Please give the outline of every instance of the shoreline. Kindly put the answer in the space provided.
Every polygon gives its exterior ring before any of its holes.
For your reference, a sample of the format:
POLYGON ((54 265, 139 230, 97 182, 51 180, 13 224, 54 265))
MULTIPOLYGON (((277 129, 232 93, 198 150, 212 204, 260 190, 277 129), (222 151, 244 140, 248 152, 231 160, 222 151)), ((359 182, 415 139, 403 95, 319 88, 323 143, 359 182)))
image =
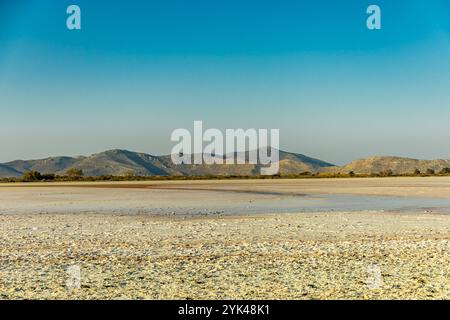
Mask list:
POLYGON ((111 213, 169 215, 229 215, 340 211, 395 211, 424 213, 437 212, 450 215, 450 178, 429 179, 415 178, 405 179, 387 179, 333 180, 273 180, 260 182, 255 180, 243 181, 214 181, 147 183, 137 182, 132 184, 108 182, 101 184, 80 183, 76 184, 54 184, 18 185, 11 187, 0 186, 0 214, 42 213, 111 213))

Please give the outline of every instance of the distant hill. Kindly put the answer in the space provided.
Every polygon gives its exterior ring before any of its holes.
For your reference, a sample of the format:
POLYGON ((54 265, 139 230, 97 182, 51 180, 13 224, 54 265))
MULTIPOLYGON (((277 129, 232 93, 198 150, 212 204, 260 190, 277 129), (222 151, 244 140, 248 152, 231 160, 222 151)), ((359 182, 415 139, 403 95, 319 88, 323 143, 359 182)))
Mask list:
MULTIPOLYGON (((210 165, 202 164, 198 165, 190 164, 176 165, 172 163, 170 155, 162 156, 156 156, 124 150, 110 150, 85 157, 79 157, 75 158, 67 157, 54 157, 37 160, 19 160, 6 163, 0 166, 0 177, 16 177, 21 176, 24 172, 32 170, 38 171, 42 173, 53 173, 62 175, 70 168, 77 168, 82 170, 88 176, 114 175, 118 176, 132 173, 139 176, 176 175, 190 176, 195 175, 236 175, 249 176, 259 174, 259 165, 250 164, 238 165, 210 165)), ((318 172, 327 167, 332 167, 333 165, 323 161, 298 154, 280 151, 280 173, 287 173, 318 172)))
POLYGON ((64 157, 49 157, 49 158, 37 160, 18 160, 10 162, 3 164, 13 169, 21 174, 27 171, 38 171, 42 173, 55 173, 66 170, 82 159, 82 157, 78 158, 64 157))
POLYGON ((135 175, 143 176, 166 175, 176 175, 180 173, 167 166, 156 156, 124 150, 111 150, 91 155, 74 164, 73 167, 82 169, 85 174, 89 176, 112 175, 120 176, 132 173, 135 175))
POLYGON ((352 171, 357 174, 371 174, 383 172, 390 170, 395 174, 412 174, 416 169, 424 173, 429 169, 431 169, 438 172, 444 168, 450 168, 450 160, 420 160, 407 158, 386 156, 384 157, 372 157, 364 159, 356 160, 344 166, 329 168, 325 171, 348 173, 352 171))
MULTIPOLYGON (((260 172, 260 165, 250 164, 234 165, 220 164, 209 165, 205 164, 196 165, 192 164, 188 165, 173 165, 169 155, 160 158, 168 166, 174 167, 180 174, 189 176, 192 175, 213 175, 224 176, 228 175, 249 176, 258 175, 260 172)), ((323 168, 335 166, 334 165, 326 162, 299 154, 291 153, 283 151, 279 151, 280 169, 280 173, 284 174, 295 173, 312 172, 314 173, 322 171, 323 168)), ((244 154, 234 154, 235 159, 239 156, 249 159, 248 151, 244 154)))
MULTIPOLYGON (((156 156, 124 150, 111 150, 84 157, 53 157, 37 160, 19 160, 0 164, 0 177, 21 177, 24 172, 34 170, 43 173, 54 173, 62 176, 70 168, 82 169, 86 176, 97 176, 108 175, 121 176, 129 174, 140 176, 204 176, 208 175, 223 176, 251 176, 260 174, 260 164, 245 164, 241 165, 219 164, 210 165, 204 164, 188 164, 176 165, 172 163, 170 155, 156 156)), ((306 172, 315 173, 322 172, 335 173, 376 174, 390 170, 395 174, 411 174, 417 169, 424 173, 429 169, 438 172, 444 168, 450 168, 450 160, 421 160, 397 157, 373 157, 354 161, 346 165, 340 167, 324 161, 316 159, 300 154, 280 151, 280 174, 298 174, 306 172)), ((248 153, 239 155, 248 157, 248 153)))
POLYGON ((23 174, 15 169, 3 164, 0 164, 0 177, 19 177, 23 174))
POLYGON ((322 172, 326 168, 334 167, 334 165, 330 163, 320 160, 305 156, 305 155, 280 151, 280 174, 296 174, 305 172, 309 172, 313 173, 322 172))

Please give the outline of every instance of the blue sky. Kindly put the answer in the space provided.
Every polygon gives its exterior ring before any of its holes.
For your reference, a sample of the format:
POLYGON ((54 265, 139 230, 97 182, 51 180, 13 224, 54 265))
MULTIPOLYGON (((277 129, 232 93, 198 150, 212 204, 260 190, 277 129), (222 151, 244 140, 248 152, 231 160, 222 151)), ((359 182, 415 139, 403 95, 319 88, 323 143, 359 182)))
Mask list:
POLYGON ((38 158, 53 155, 71 155, 88 154, 114 148, 122 148, 154 154, 170 153, 170 133, 177 128, 192 128, 194 120, 203 120, 205 127, 230 128, 280 128, 281 149, 305 154, 338 164, 373 155, 395 155, 422 158, 450 158, 450 149, 446 147, 450 138, 450 5, 447 0, 345 1, 247 1, 243 0, 127 1, 62 0, 16 1, 0 0, 0 151, 0 162, 21 158, 38 158), (66 27, 66 7, 71 4, 80 5, 82 13, 82 31, 69 31, 66 27), (382 30, 371 31, 366 28, 366 8, 371 4, 380 5, 382 12, 382 30))

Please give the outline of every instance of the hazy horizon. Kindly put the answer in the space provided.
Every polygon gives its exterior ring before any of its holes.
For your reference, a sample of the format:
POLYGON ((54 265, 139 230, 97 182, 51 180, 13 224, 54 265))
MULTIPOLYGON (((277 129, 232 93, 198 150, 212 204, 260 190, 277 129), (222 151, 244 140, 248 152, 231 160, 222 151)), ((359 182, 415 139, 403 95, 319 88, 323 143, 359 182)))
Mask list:
POLYGON ((202 120, 206 128, 280 128, 280 149, 305 155, 339 165, 370 156, 398 156, 422 159, 450 159, 450 150, 444 149, 450 136, 450 28, 450 3, 444 0, 388 1, 282 1, 277 3, 266 1, 174 1, 86 1, 31 0, 18 2, 0 1, 0 110, 3 120, 0 129, 0 163, 65 155, 87 155, 111 149, 124 149, 158 155, 169 154, 172 147, 169 134, 176 128, 192 129, 194 120, 202 120), (66 27, 66 7, 71 4, 79 5, 82 12, 82 30, 69 31, 66 27), (369 4, 378 4, 382 11, 382 29, 374 31, 366 29, 366 9, 369 4))

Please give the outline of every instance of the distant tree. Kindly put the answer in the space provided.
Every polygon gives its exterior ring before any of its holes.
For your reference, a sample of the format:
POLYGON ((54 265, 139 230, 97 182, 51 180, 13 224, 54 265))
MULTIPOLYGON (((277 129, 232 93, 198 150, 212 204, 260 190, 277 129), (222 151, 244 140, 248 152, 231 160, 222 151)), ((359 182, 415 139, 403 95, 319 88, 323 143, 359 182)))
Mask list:
POLYGON ((441 174, 445 175, 450 174, 450 168, 446 167, 447 168, 443 168, 440 172, 440 174, 441 174))
POLYGON ((134 178, 136 176, 134 171, 132 170, 130 170, 126 172, 124 176, 126 178, 134 178))
POLYGON ((354 177, 355 175, 354 171, 350 171, 349 174, 350 177, 354 177))
POLYGON ((38 181, 42 180, 42 176, 40 172, 36 171, 28 171, 23 174, 22 180, 25 181, 29 182, 34 181, 38 181))
POLYGON ((393 170, 390 169, 380 172, 380 176, 393 176, 394 174, 393 170))
POLYGON ((427 169, 426 172, 427 175, 434 175, 435 174, 435 170, 431 169, 427 169))
POLYGON ((422 172, 418 169, 415 169, 413 174, 416 175, 420 175, 421 173, 422 172))
POLYGON ((84 176, 83 170, 75 168, 71 168, 67 170, 66 173, 67 176, 72 179, 78 179, 84 176))

